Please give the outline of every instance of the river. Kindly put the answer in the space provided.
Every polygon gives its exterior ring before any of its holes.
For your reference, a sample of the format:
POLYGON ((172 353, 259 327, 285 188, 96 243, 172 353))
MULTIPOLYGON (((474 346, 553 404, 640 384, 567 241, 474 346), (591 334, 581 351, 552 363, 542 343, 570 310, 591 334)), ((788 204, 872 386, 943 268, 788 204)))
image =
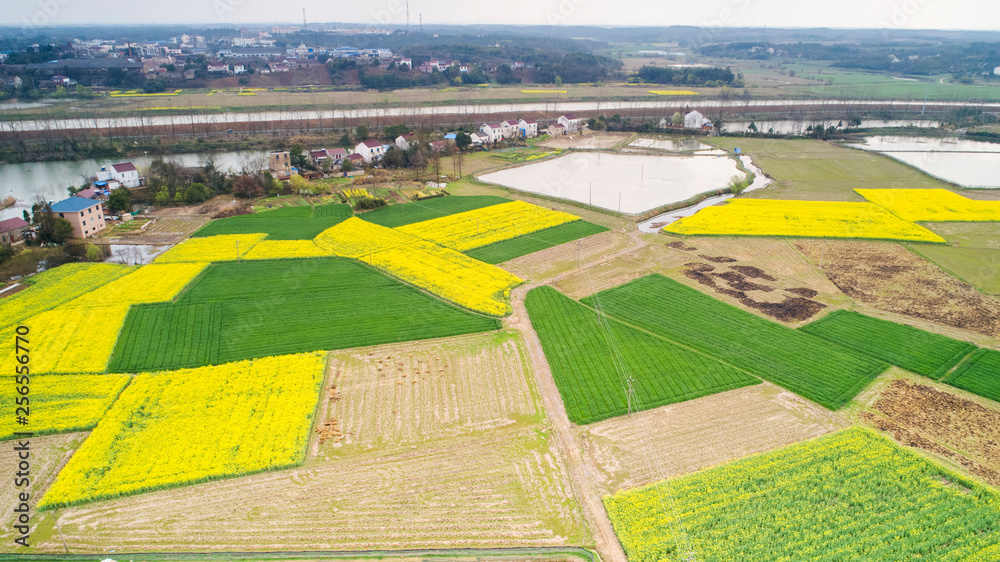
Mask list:
MULTIPOLYGON (((151 163, 155 157, 151 156, 141 156, 129 159, 91 159, 72 161, 41 162, 0 165, 0 200, 13 195, 17 200, 17 205, 0 211, 0 220, 22 215, 23 209, 30 209, 31 204, 40 196, 47 200, 57 201, 68 197, 67 186, 80 186, 87 177, 95 176, 100 167, 123 161, 130 161, 141 169, 151 163)), ((162 157, 179 162, 185 166, 201 166, 209 156, 214 156, 217 165, 221 170, 239 169, 245 156, 266 158, 266 153, 258 151, 236 151, 213 153, 192 153, 171 155, 162 157)))

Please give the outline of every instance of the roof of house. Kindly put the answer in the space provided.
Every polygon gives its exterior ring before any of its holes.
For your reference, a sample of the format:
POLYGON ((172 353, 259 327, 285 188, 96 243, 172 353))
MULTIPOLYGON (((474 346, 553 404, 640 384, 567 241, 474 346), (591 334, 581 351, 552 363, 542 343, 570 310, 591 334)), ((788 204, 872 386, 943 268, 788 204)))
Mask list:
POLYGON ((125 163, 113 164, 112 167, 115 171, 121 173, 133 171, 137 171, 136 167, 130 162, 125 163))
POLYGON ((563 116, 567 119, 572 120, 573 120, 577 119, 575 115, 571 113, 568 113, 563 116))
POLYGON ((309 154, 311 158, 324 158, 328 156, 328 151, 325 149, 310 151, 309 154))
POLYGON ((443 136, 444 139, 451 139, 453 140, 457 138, 457 137, 456 133, 449 133, 443 136))
POLYGON ((361 160, 365 159, 358 153, 353 153, 347 157, 348 159, 353 160, 361 160))
POLYGON ((346 156, 347 152, 344 148, 335 148, 333 149, 328 149, 327 152, 330 156, 346 156))
POLYGON ((494 129, 502 128, 501 127, 500 123, 487 123, 482 126, 487 127, 494 129))
POLYGON ((565 126, 557 123, 557 124, 550 125, 551 127, 560 128, 565 128, 565 126))
POLYGON ((442 147, 446 145, 445 141, 433 141, 428 144, 433 147, 442 147))
POLYGON ((0 221, 0 232, 6 232, 29 226, 29 224, 20 217, 16 217, 6 220, 0 221))
POLYGON ((527 124, 536 124, 537 122, 536 120, 532 119, 522 119, 520 120, 527 124))
POLYGON ((95 195, 102 194, 102 191, 94 187, 92 187, 82 190, 77 193, 77 197, 89 199, 93 199, 95 195))
POLYGON ((399 136, 405 140, 408 141, 412 140, 415 136, 415 133, 410 132, 399 136))
POLYGON ((72 197, 56 203, 51 206, 52 212, 78 212, 100 204, 100 202, 89 199, 78 197, 72 197))
POLYGON ((374 139, 364 140, 361 144, 362 144, 369 148, 374 148, 383 146, 381 145, 383 144, 379 141, 374 139))

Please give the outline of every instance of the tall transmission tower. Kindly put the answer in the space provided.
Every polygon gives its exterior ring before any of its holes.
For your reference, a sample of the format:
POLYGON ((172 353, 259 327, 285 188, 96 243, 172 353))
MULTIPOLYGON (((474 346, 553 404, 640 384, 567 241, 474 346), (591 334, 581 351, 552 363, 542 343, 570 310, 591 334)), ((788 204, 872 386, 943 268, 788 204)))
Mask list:
POLYGON ((420 32, 423 33, 422 20, 422 14, 423 13, 419 14, 420 22, 420 32))
POLYGON ((303 21, 303 30, 307 30, 306 12, 305 8, 302 9, 303 21))
POLYGON ((410 30, 409 9, 409 1, 407 0, 406 3, 406 30, 408 34, 410 30))

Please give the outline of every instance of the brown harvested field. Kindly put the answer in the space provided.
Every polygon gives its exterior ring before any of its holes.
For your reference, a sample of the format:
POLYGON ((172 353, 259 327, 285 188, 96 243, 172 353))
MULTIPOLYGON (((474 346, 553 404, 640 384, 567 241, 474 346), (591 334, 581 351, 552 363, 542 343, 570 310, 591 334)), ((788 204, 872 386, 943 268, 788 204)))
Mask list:
POLYGON ((765 383, 608 420, 576 428, 577 437, 598 488, 605 494, 692 472, 825 434, 847 426, 845 418, 771 384, 765 383))
MULTIPOLYGON (((59 510, 59 523, 70 553, 210 551, 339 550, 397 549, 436 547, 549 546, 588 544, 585 527, 553 445, 543 427, 514 426, 415 447, 389 456, 376 452, 347 459, 310 461, 304 467, 168 490, 59 510)), ((56 538, 40 541, 36 552, 63 552, 62 542, 56 538)))
MULTIPOLYGON (((27 491, 31 495, 29 503, 32 525, 38 525, 31 531, 31 543, 58 540, 54 524, 55 519, 50 511, 41 513, 35 511, 35 506, 45 491, 54 481, 58 471, 80 445, 89 433, 73 433, 31 438, 29 443, 30 451, 30 487, 27 491)), ((5 524, 0 526, 1 552, 18 552, 19 547, 12 542, 16 536, 11 526, 14 519, 14 509, 19 503, 14 501, 18 493, 26 490, 14 486, 13 476, 19 461, 17 454, 14 450, 17 440, 0 442, 0 465, 8 468, 11 479, 7 481, 0 491, 0 500, 2 507, 0 513, 5 524)))
POLYGON ((180 217, 158 218, 144 230, 116 235, 107 239, 110 244, 150 244, 154 245, 165 244, 175 244, 188 237, 210 220, 208 216, 178 216, 180 217))
POLYGON ((634 246, 632 238, 621 232, 607 231, 573 242, 550 248, 502 263, 504 269, 534 283, 543 283, 577 268, 582 264, 590 264, 603 259, 607 256, 627 250, 634 246))
POLYGON ((609 149, 635 135, 628 133, 589 132, 585 134, 566 135, 559 137, 554 137, 540 143, 538 145, 548 148, 556 148, 565 149, 569 148, 588 149, 609 149))
POLYGON ((834 240, 801 240, 794 243, 813 263, 822 263, 822 269, 845 294, 875 308, 974 332, 995 338, 1000 337, 1000 300, 984 295, 971 286, 949 275, 936 266, 910 252, 899 244, 891 243, 834 240))
POLYGON ((511 425, 540 423, 544 419, 529 369, 523 343, 516 333, 502 332, 432 341, 374 347, 335 353, 331 357, 325 400, 321 405, 319 419, 324 422, 335 420, 341 436, 334 436, 321 446, 315 439, 312 448, 313 456, 339 458, 376 449, 386 451, 511 425))
POLYGON ((871 393, 867 401, 867 408, 858 414, 862 420, 890 434, 901 444, 923 450, 957 465, 994 486, 1000 486, 1000 408, 990 401, 963 396, 950 387, 906 378, 895 378, 880 385, 879 391, 871 393))
POLYGON ((553 285, 560 291, 575 299, 582 298, 598 292, 618 286, 653 272, 667 273, 683 265, 684 257, 661 245, 649 244, 638 249, 603 262, 588 266, 583 269, 557 281, 553 285))

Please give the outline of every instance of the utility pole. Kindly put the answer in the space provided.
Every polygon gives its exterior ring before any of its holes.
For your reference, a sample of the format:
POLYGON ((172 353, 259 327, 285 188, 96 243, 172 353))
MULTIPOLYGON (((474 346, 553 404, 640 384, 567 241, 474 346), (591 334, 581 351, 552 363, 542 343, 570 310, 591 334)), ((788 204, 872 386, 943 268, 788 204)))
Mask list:
POLYGON ((409 4, 408 0, 406 2, 406 31, 408 35, 410 30, 409 9, 409 4))
POLYGON ((307 30, 306 12, 305 8, 302 9, 303 19, 303 29, 304 31, 307 30))
POLYGON ((422 14, 423 13, 419 14, 420 26, 420 32, 423 33, 422 20, 422 14))

